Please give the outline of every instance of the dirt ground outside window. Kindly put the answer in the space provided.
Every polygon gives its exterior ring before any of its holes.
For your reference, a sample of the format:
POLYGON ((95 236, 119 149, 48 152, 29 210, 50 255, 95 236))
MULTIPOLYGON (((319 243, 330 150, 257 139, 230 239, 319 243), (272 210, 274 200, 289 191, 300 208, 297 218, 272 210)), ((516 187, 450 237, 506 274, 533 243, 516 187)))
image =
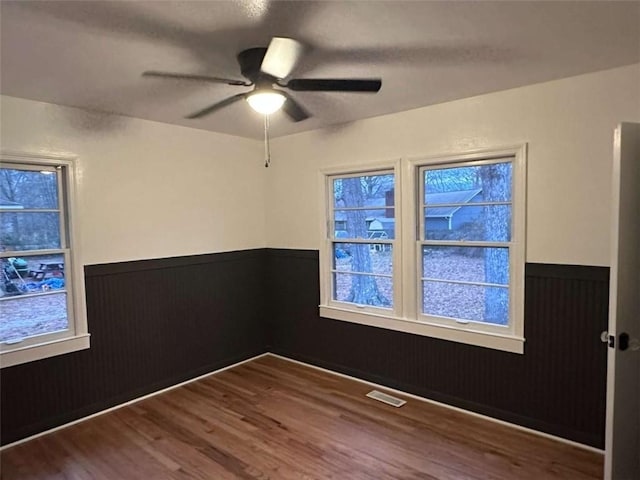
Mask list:
MULTIPOLYGON (((46 279, 36 280, 28 275, 20 276, 8 269, 10 279, 3 278, 2 302, 0 300, 0 341, 7 341, 60 331, 68 328, 66 297, 64 290, 46 289, 33 289, 25 292, 25 285, 38 285, 46 279), (12 283, 15 288, 10 290, 20 290, 18 294, 8 293, 7 282, 12 283), (44 293, 48 294, 34 296, 29 293, 44 293)), ((38 270, 41 262, 63 262, 63 257, 59 255, 40 255, 25 258, 28 264, 28 271, 38 270)), ((47 279, 64 277, 60 273, 47 275, 47 279)), ((7 260, 3 260, 3 268, 5 267, 7 260)))
MULTIPOLYGON (((468 319, 470 317, 478 320, 483 318, 485 306, 484 293, 481 288, 470 288, 454 291, 447 282, 440 284, 431 284, 423 305, 423 312, 428 310, 427 303, 435 305, 445 304, 451 306, 448 310, 452 316, 457 314, 462 318, 468 319)), ((456 277, 456 272, 465 272, 475 278, 484 278, 484 259, 480 257, 461 255, 448 255, 446 261, 437 261, 433 263, 430 269, 434 278, 449 278, 456 277)), ((391 253, 387 251, 381 251, 371 250, 372 271, 385 274, 391 274, 391 253)), ((337 285, 337 298, 344 298, 348 296, 351 284, 349 275, 339 275, 337 285)), ((392 282, 381 281, 377 282, 380 293, 389 299, 393 299, 392 282)), ((336 266, 338 270, 349 270, 350 258, 336 258, 336 266)), ((429 261, 429 257, 425 257, 425 262, 429 261)))

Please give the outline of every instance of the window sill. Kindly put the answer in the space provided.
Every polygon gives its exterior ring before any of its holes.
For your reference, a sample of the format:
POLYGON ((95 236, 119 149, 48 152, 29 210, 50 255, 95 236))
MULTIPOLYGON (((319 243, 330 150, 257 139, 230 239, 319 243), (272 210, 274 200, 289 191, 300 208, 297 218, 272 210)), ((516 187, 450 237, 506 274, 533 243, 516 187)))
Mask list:
POLYGON ((0 367, 3 368, 21 364, 42 359, 90 348, 90 334, 83 334, 77 336, 60 339, 53 341, 16 348, 9 351, 0 352, 0 367))
POLYGON ((437 324, 420 322, 415 320, 386 316, 378 314, 358 312, 326 305, 319 305, 319 312, 322 317, 408 333, 425 336, 514 353, 524 354, 524 337, 469 330, 463 330, 437 324))

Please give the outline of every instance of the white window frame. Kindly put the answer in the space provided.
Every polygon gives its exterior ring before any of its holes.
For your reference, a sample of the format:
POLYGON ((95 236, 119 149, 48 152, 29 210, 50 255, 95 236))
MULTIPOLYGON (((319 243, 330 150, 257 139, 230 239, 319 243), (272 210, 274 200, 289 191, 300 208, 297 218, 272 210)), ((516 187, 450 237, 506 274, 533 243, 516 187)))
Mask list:
POLYGON ((60 221, 61 248, 53 250, 42 250, 3 252, 3 255, 11 254, 11 256, 46 254, 50 253, 63 254, 65 263, 65 287, 67 299, 68 330, 29 337, 17 342, 8 342, 0 343, 0 367, 2 368, 89 348, 90 344, 87 326, 83 266, 80 259, 75 196, 77 174, 75 157, 5 152, 1 152, 0 159, 3 167, 14 166, 29 170, 54 170, 58 172, 58 190, 60 221))
POLYGON ((363 165, 325 169, 320 171, 322 199, 322 210, 325 217, 320 254, 320 315, 324 317, 431 337, 515 353, 524 353, 524 279, 526 220, 526 166, 527 144, 517 146, 433 156, 408 158, 376 165, 363 165), (508 327, 470 322, 463 322, 424 315, 420 304, 422 295, 417 287, 421 281, 421 243, 419 212, 421 208, 420 193, 420 168, 428 166, 441 168, 479 162, 512 158, 512 237, 509 243, 510 255, 510 290, 509 323, 508 327), (391 168, 395 174, 395 203, 396 213, 394 255, 394 310, 385 312, 380 309, 343 304, 332 300, 331 268, 332 262, 332 228, 329 222, 332 218, 329 178, 338 175, 365 175, 391 168))
POLYGON ((323 306, 332 310, 339 316, 342 312, 384 317, 397 317, 402 315, 402 298, 399 286, 400 280, 400 233, 396 227, 394 239, 349 239, 335 238, 334 229, 334 205, 332 181, 337 178, 344 178, 367 175, 379 175, 394 174, 394 206, 395 228, 398 224, 397 220, 401 214, 401 208, 398 202, 399 160, 396 161, 348 168, 340 167, 321 170, 321 179, 323 196, 322 207, 325 217, 322 246, 320 254, 323 259, 321 263, 321 302, 323 306), (355 304, 334 300, 333 283, 333 247, 335 243, 390 244, 392 249, 392 261, 393 265, 391 278, 393 286, 393 306, 389 308, 355 304))

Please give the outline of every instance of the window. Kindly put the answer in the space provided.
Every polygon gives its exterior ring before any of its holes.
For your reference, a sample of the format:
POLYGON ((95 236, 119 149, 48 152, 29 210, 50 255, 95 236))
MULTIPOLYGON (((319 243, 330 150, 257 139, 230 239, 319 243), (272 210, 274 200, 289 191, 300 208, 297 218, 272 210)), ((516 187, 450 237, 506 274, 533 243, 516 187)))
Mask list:
POLYGON ((47 158, 3 154, 0 169, 0 259, 1 263, 0 292, 0 352, 3 367, 88 347, 81 268, 77 264, 74 237, 72 229, 73 159, 47 158))
POLYGON ((323 172, 327 202, 327 233, 321 255, 321 315, 327 317, 515 352, 523 352, 524 243, 525 147, 398 162, 383 169, 365 169, 343 173, 337 170, 323 172))
POLYGON ((331 262, 329 266, 330 302, 343 307, 382 313, 394 312, 396 304, 396 281, 394 277, 395 227, 395 208, 394 189, 395 179, 393 170, 370 171, 365 175, 332 175, 327 177, 327 187, 330 193, 328 206, 329 216, 329 248, 331 252, 331 262))

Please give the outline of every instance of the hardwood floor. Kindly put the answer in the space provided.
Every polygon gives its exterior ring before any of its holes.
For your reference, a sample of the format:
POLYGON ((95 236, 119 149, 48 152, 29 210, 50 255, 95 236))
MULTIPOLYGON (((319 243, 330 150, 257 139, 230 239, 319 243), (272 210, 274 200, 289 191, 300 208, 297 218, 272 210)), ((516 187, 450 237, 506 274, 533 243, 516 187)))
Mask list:
POLYGON ((267 356, 187 385, 8 449, 1 453, 2 476, 3 480, 26 479, 312 479, 496 479, 523 480, 560 479, 573 480, 602 478, 603 457, 599 454, 537 436, 445 408, 411 399, 402 408, 395 408, 365 397, 370 386, 273 357, 267 356))

